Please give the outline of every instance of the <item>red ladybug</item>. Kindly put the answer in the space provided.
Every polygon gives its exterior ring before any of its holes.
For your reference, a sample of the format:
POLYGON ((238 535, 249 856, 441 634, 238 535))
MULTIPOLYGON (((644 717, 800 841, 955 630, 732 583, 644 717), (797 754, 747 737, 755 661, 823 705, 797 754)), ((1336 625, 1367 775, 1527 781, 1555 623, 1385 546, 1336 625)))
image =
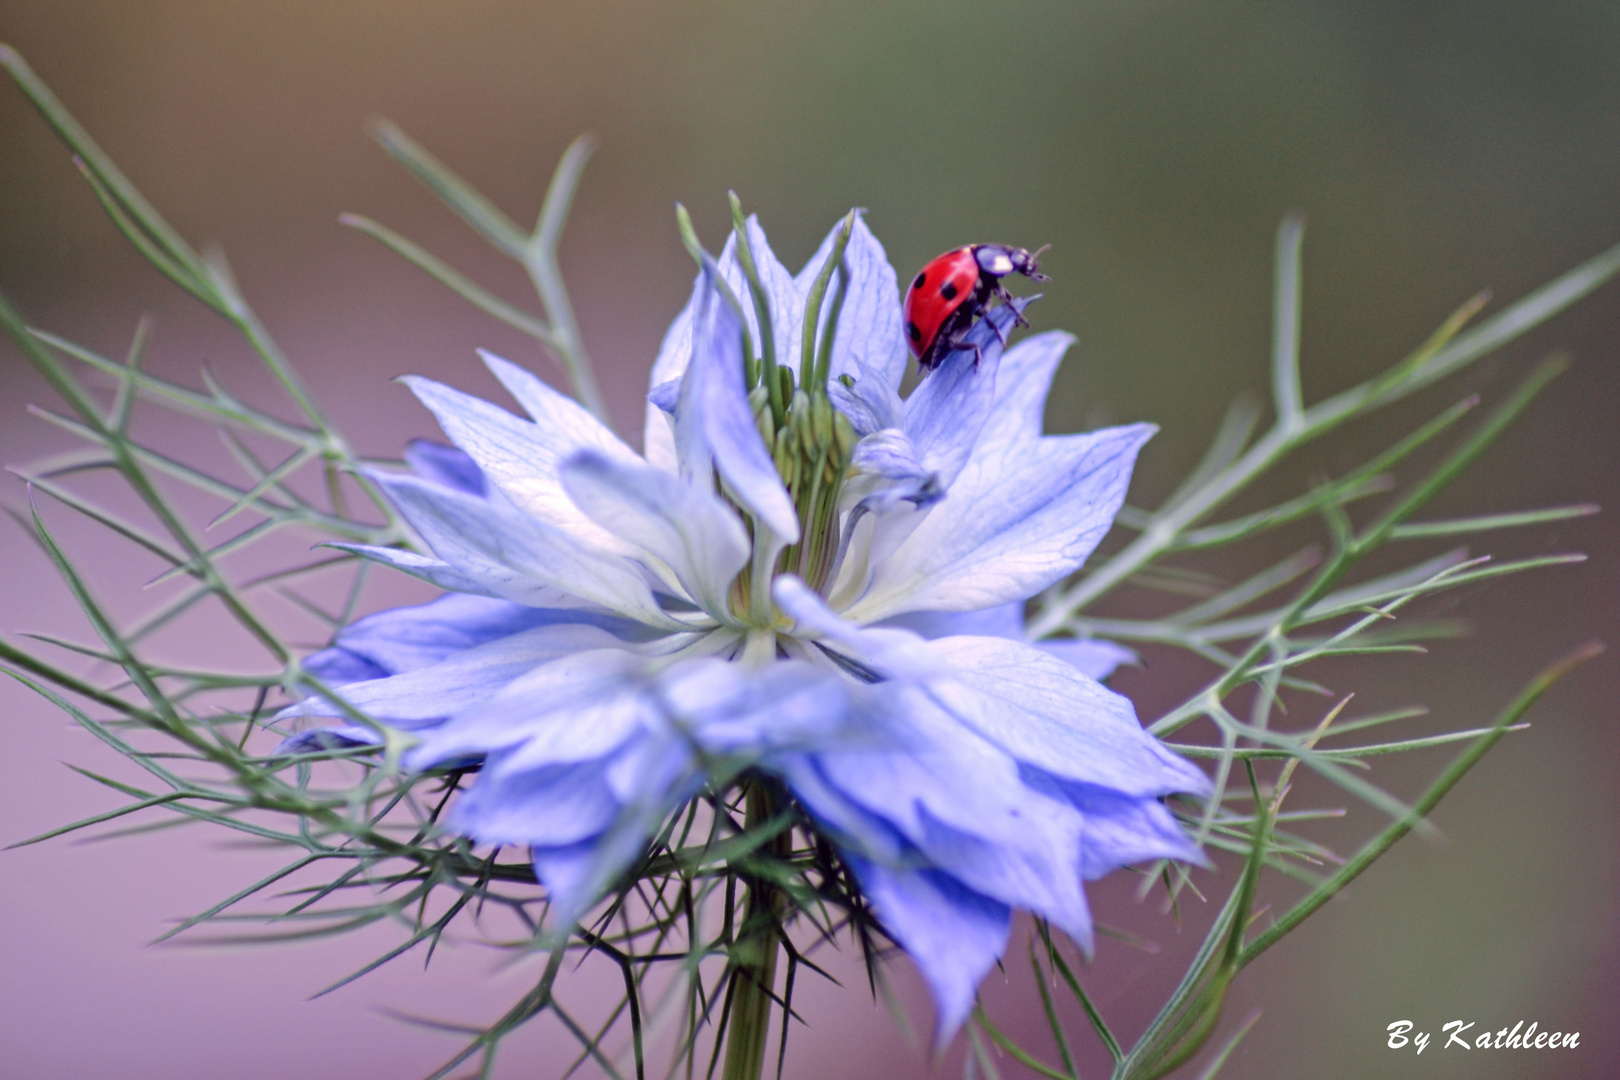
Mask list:
MULTIPOLYGON (((989 299, 994 295, 1006 303, 1012 298, 999 279, 1015 272, 1039 281, 1051 280, 1038 272, 1037 257, 1047 248, 1043 247, 1034 252, 998 244, 976 244, 949 251, 931 260, 910 284, 904 303, 905 333, 923 374, 929 373, 950 351, 961 347, 975 319, 986 312, 989 299)), ((1014 313, 1018 324, 1027 325, 1020 315, 1014 313)))

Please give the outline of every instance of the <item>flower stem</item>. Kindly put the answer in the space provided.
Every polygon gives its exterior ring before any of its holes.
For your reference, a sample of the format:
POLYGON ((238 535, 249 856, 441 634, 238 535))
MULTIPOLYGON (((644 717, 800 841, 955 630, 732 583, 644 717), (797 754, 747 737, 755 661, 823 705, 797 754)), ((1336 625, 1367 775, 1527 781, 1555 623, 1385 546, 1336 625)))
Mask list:
MULTIPOLYGON (((734 950, 735 963, 731 1009, 727 1025, 727 1045, 722 1080, 759 1080, 763 1072, 771 1012, 774 1001, 773 990, 781 930, 780 922, 784 898, 778 890, 759 877, 748 880, 748 900, 740 938, 734 950)), ((757 828, 772 820, 778 811, 773 791, 758 779, 749 783, 746 804, 745 828, 757 828)), ((790 835, 783 832, 766 846, 771 857, 785 856, 790 835)))

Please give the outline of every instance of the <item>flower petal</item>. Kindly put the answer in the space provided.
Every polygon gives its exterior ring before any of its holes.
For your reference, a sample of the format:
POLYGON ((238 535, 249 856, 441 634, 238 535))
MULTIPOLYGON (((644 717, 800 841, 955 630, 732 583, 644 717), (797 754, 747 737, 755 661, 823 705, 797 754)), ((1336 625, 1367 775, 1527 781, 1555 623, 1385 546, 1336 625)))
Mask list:
POLYGON ((879 677, 924 681, 947 674, 948 668, 926 643, 913 633, 901 629, 863 628, 836 615, 820 596, 795 575, 781 575, 773 582, 772 597, 782 612, 795 621, 794 635, 804 640, 830 642, 840 646, 839 656, 855 663, 879 677))
POLYGON ((710 491, 647 465, 619 463, 593 451, 584 451, 562 464, 562 483, 571 499, 592 521, 662 562, 689 599, 718 620, 731 620, 727 594, 732 580, 747 563, 752 548, 737 514, 710 491))
POLYGON ((949 665, 956 679, 931 685, 934 696, 965 724, 1009 754, 1057 776, 1139 798, 1151 798, 1176 792, 1207 793, 1210 785, 1203 773, 1142 729, 1129 700, 1080 673, 1074 667, 1031 646, 1001 638, 952 636, 929 644, 949 665))
POLYGON ((887 381, 887 376, 865 367, 856 367, 853 384, 848 386, 834 378, 829 382, 828 391, 831 402, 846 418, 858 435, 866 436, 887 428, 899 428, 903 426, 904 404, 895 387, 887 381))
POLYGON ((678 739, 645 735, 609 758, 582 764, 522 771, 504 769, 498 756, 468 793, 453 807, 446 824, 485 843, 530 844, 537 876, 547 887, 554 930, 570 927, 645 849, 652 832, 668 813, 697 790, 702 777, 678 739))
POLYGON ((638 624, 591 615, 578 610, 544 608, 462 593, 449 593, 428 603, 376 612, 341 628, 328 648, 305 659, 303 667, 330 685, 360 680, 339 675, 336 664, 362 665, 366 678, 378 678, 429 666, 468 648, 537 627, 559 623, 591 622, 624 637, 632 635, 638 624))
POLYGON ((995 308, 968 332, 964 346, 948 353, 905 401, 904 427, 925 463, 940 474, 941 485, 949 487, 967 464, 996 400, 996 385, 1004 338, 1012 330, 1015 311, 1020 313, 1029 302, 1020 298, 1011 305, 995 308))
POLYGON ((1210 860, 1193 844, 1168 808, 1158 801, 1131 799, 1110 791, 1065 784, 1067 797, 1084 815, 1081 854, 1081 874, 1087 880, 1096 880, 1123 866, 1160 859, 1170 859, 1207 866, 1210 860))
POLYGON ((784 545, 798 541, 799 533, 796 511, 756 426, 744 384, 739 325, 736 314, 715 288, 708 288, 697 316, 693 361, 684 380, 677 410, 676 439, 682 474, 689 482, 705 480, 711 468, 718 469, 737 502, 784 545))
POLYGON ((1003 953, 1011 933, 1010 907, 973 892, 937 870, 891 869, 867 860, 852 858, 850 863, 886 932, 907 951, 932 990, 937 1006, 935 1046, 941 1048, 960 1027, 972 1010, 978 985, 1003 953))
POLYGON ((1019 763, 936 704, 930 691, 902 684, 882 684, 871 692, 867 723, 882 728, 893 748, 825 749, 814 756, 827 785, 847 800, 886 821, 933 864, 976 891, 1003 902, 1039 913, 1077 936, 1089 933, 1090 921, 1078 871, 1082 817, 1066 798, 1030 787, 1022 777, 1019 763))
POLYGON ((1008 441, 1031 442, 1042 436, 1045 404, 1053 376, 1066 351, 1075 341, 1072 335, 1059 331, 1048 331, 1028 338, 1006 351, 1001 360, 997 375, 995 404, 980 434, 975 456, 1008 441))
POLYGON ((407 445, 403 455, 405 462, 417 476, 478 496, 486 495, 488 487, 487 480, 471 457, 458 448, 419 438, 411 440, 407 445))
POLYGON ((885 620, 880 626, 907 629, 929 640, 964 635, 999 637, 1023 641, 1024 613, 1023 601, 1016 602, 975 611, 957 612, 926 611, 910 612, 885 620))
POLYGON ((691 358, 693 320, 705 283, 705 275, 700 271, 695 280, 691 297, 667 330, 650 374, 650 388, 643 426, 643 454, 650 465, 674 473, 678 467, 672 416, 679 391, 680 380, 691 358), (664 394, 661 399, 655 395, 660 391, 664 394))
POLYGON ((280 757, 327 751, 349 749, 365 746, 381 746, 384 740, 374 731, 359 725, 339 725, 339 726, 311 728, 284 739, 275 749, 271 756, 280 757))
POLYGON ((470 565, 471 555, 462 561, 465 569, 452 566, 442 560, 403 549, 334 542, 324 545, 352 553, 418 578, 449 592, 503 599, 538 608, 584 608, 592 606, 589 602, 546 584, 517 576, 492 560, 470 565))
MULTIPOLYGON (((928 640, 962 635, 998 637, 1024 642, 1024 602, 1016 601, 1005 605, 973 611, 959 612, 924 611, 907 613, 884 620, 879 626, 911 630, 928 640)), ((1106 679, 1119 665, 1138 663, 1139 657, 1132 650, 1111 641, 1062 639, 1033 642, 1033 646, 1073 666, 1083 674, 1100 682, 1106 679)))
POLYGON ((614 555, 595 551, 561 531, 494 499, 481 499, 406 476, 372 473, 370 478, 381 486, 419 535, 442 561, 479 583, 478 593, 522 600, 537 585, 568 592, 605 609, 650 626, 676 630, 684 625, 661 611, 644 579, 633 565, 614 555))
POLYGON ((498 692, 422 734, 422 742, 410 752, 408 763, 417 769, 470 754, 502 753, 501 761, 489 767, 491 776, 594 760, 612 753, 637 734, 654 726, 659 707, 644 676, 648 658, 626 649, 605 647, 599 640, 596 648, 551 656, 502 683, 498 692))
POLYGON ((483 774, 454 804, 446 824, 484 843, 557 846, 591 839, 613 824, 620 808, 602 777, 606 765, 598 762, 507 773, 500 781, 483 774))
POLYGON ((919 508, 929 506, 945 496, 939 474, 925 465, 910 438, 903 430, 887 428, 863 437, 854 450, 851 461, 851 472, 844 491, 846 505, 851 503, 873 513, 886 514, 903 502, 919 508))
MULTIPOLYGON (((862 214, 857 213, 843 257, 842 268, 849 275, 833 341, 830 372, 834 384, 841 375, 873 379, 891 390, 899 385, 908 353, 901 323, 900 295, 896 275, 882 246, 871 233, 862 214)), ((831 252, 843 223, 836 224, 795 280, 800 295, 806 297, 831 252)), ((837 285, 835 277, 823 302, 821 331, 826 326, 837 285)))
POLYGON ((1093 639, 1077 640, 1044 640, 1035 643, 1036 647, 1074 667, 1083 674, 1100 682, 1107 679, 1118 666, 1139 663, 1139 657, 1133 650, 1109 641, 1093 639))
POLYGON ((789 749, 834 744, 847 733, 851 722, 849 695, 844 681, 835 673, 804 661, 777 661, 757 670, 716 658, 679 664, 660 684, 660 694, 673 727, 709 754, 756 756, 789 749))
POLYGON ((1138 449, 1156 429, 1140 424, 1081 435, 1050 437, 1016 447, 1004 443, 997 453, 974 457, 947 495, 875 571, 865 594, 845 612, 859 622, 877 621, 912 610, 977 610, 1027 598, 1078 569, 1107 531, 1124 498, 1138 449))
MULTIPOLYGON (((561 623, 523 631, 456 652, 437 663, 379 679, 349 684, 342 688, 343 701, 364 714, 390 722, 434 720, 466 711, 497 695, 519 676, 561 656, 621 644, 614 635, 596 626, 561 623)), ((281 716, 319 715, 342 716, 347 714, 324 697, 313 697, 282 711, 281 716)))
POLYGON ((581 450, 593 449, 619 461, 632 462, 640 459, 583 408, 516 367, 486 354, 486 361, 526 407, 538 414, 538 422, 525 421, 490 403, 425 378, 410 376, 403 380, 433 414, 453 442, 472 457, 489 481, 528 516, 603 550, 626 554, 626 545, 582 515, 562 490, 559 474, 561 463, 581 450))

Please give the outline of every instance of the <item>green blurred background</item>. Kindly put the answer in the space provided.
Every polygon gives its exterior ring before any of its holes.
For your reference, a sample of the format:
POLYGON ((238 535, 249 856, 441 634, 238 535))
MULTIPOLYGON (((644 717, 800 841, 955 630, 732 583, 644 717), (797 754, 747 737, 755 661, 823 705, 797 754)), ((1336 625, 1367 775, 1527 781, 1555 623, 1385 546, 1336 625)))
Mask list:
MULTIPOLYGON (((723 241, 725 188, 737 189, 794 268, 848 205, 862 205, 902 276, 940 250, 971 241, 1053 244, 1035 324, 1079 334, 1047 417, 1054 431, 1142 418, 1163 426, 1141 463, 1131 501, 1152 506, 1193 463, 1234 394, 1265 390, 1272 234, 1284 211, 1306 211, 1305 391, 1314 400, 1395 361, 1481 286, 1508 301, 1620 239, 1620 4, 1575 0, 1397 3, 627 3, 0 0, 0 38, 19 48, 143 191, 192 241, 219 241, 259 312, 364 452, 388 456, 431 423, 389 376, 416 370, 495 396, 471 351, 484 345, 553 374, 530 346, 335 221, 347 209, 395 226, 514 300, 524 298, 520 276, 446 215, 361 133, 366 118, 386 114, 521 219, 533 214, 556 154, 581 130, 600 136, 564 247, 564 266, 619 429, 635 433, 647 367, 692 278, 673 228, 672 200, 686 202, 711 248, 723 241)), ((1224 1076, 1599 1077, 1620 1075, 1615 663, 1603 658, 1572 677, 1438 811, 1446 843, 1411 840, 1238 982, 1226 1028, 1257 1004, 1266 1011, 1224 1076), (1583 1034, 1579 1050, 1533 1053, 1387 1050, 1384 1025, 1404 1017, 1431 1031, 1458 1016, 1493 1030, 1521 1019, 1583 1034)), ((487 1020, 514 982, 474 949, 304 1005, 300 1000, 392 937, 263 951, 142 949, 162 926, 245 883, 251 858, 201 834, 82 846, 60 842, 0 856, 0 1072, 9 1077, 354 1077, 418 1075, 448 1044, 377 1014, 379 1004, 487 1020)), ((238 344, 127 250, 38 118, 8 84, 0 87, 0 286, 42 326, 117 353, 142 311, 159 315, 154 366, 180 379, 211 363, 247 394, 264 385, 238 344)), ((1493 361, 1306 455, 1268 489, 1283 497, 1346 467, 1470 390, 1499 399, 1538 355, 1565 348, 1576 364, 1437 509, 1445 514, 1616 499, 1620 287, 1612 286, 1493 361)), ((1508 536, 1488 548, 1503 555, 1586 549, 1591 562, 1456 597, 1476 632, 1423 658, 1336 668, 1334 683, 1368 706, 1426 701, 1454 727, 1481 722, 1543 664, 1590 637, 1616 639, 1616 526, 1604 516, 1508 536)), ((108 801, 52 759, 97 766, 106 757, 19 690, 0 696, 0 843, 64 822, 108 801)), ((931 1064, 856 987, 812 994, 792 1076, 925 1076, 931 1064)), ((19 530, 0 522, 0 628, 80 631, 67 600, 19 530)), ((10 465, 66 444, 24 407, 50 398, 10 345, 0 346, 0 452, 10 465)), ((1176 947, 1149 958, 1104 942, 1093 982, 1129 1034, 1161 993, 1176 947)), ((1169 706, 1199 672, 1155 655, 1119 681, 1148 718, 1169 706)), ((1172 939, 1174 924, 1109 882, 1096 899, 1105 917, 1172 939)), ((1443 757, 1381 770, 1377 778, 1408 794, 1443 757)), ((508 1062, 518 1076, 561 1053, 538 1035, 508 1062)), ((1017 986, 995 998, 1009 1017, 1036 1007, 1017 986)), ((1252 563, 1206 562, 1229 575, 1252 563)))

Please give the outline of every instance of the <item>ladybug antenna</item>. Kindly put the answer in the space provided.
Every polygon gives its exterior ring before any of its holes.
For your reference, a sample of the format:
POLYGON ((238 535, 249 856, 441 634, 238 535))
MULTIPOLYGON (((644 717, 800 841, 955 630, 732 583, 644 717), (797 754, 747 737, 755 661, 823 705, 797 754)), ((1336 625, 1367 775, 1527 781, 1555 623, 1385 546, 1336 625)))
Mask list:
POLYGON ((1038 272, 1038 257, 1050 248, 1051 244, 1045 244, 1027 256, 1027 266, 1023 273, 1034 280, 1044 282, 1051 281, 1049 277, 1038 272))

